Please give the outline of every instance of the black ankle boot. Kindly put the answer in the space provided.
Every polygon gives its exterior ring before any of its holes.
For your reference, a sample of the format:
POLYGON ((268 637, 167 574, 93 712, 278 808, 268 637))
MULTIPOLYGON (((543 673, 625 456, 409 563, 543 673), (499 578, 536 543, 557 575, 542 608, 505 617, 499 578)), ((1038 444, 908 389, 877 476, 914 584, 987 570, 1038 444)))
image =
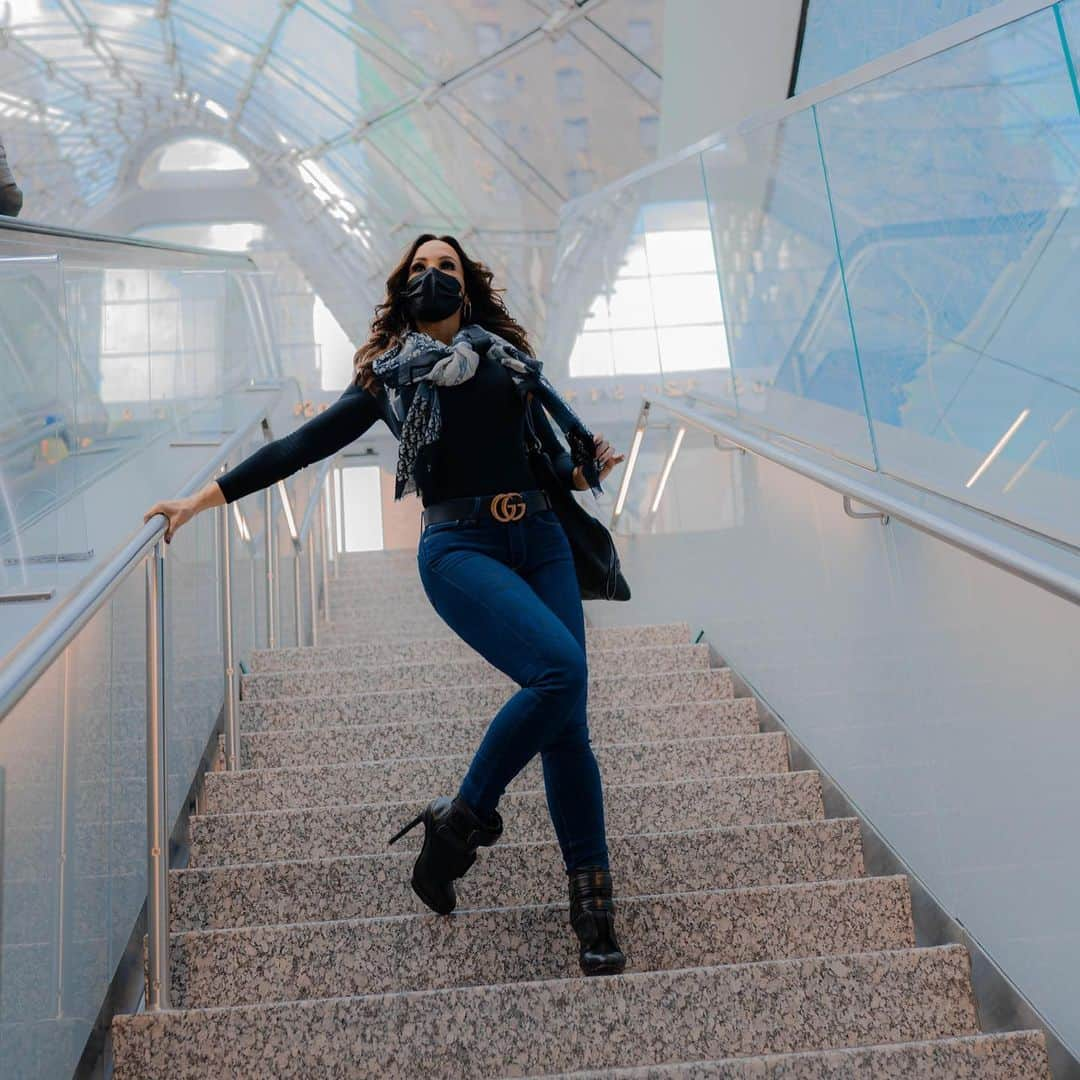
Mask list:
POLYGON ((583 867, 568 872, 570 900, 570 921, 580 942, 580 965, 586 975, 620 974, 625 967, 626 959, 615 938, 613 890, 610 870, 598 867, 583 867))
POLYGON ((490 822, 483 822, 460 797, 440 797, 433 800, 419 815, 396 834, 388 843, 394 843, 422 821, 425 827, 424 844, 412 870, 411 884, 414 891, 428 907, 440 914, 450 914, 457 905, 453 880, 462 877, 475 861, 477 847, 494 845, 503 832, 503 822, 497 811, 490 822))

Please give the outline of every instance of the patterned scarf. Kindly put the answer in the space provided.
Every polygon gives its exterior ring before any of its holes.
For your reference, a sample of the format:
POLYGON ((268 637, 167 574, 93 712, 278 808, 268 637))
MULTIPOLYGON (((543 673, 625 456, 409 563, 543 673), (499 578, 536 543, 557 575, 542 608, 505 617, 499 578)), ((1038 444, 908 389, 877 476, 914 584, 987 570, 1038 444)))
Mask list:
POLYGON ((400 434, 395 489, 395 501, 430 479, 442 423, 436 385, 451 386, 465 382, 476 373, 481 352, 495 358, 507 368, 520 395, 532 390, 565 434, 574 464, 579 465, 594 497, 601 493, 594 436, 542 372, 542 362, 524 353, 502 337, 476 324, 465 325, 457 332, 449 346, 421 331, 413 330, 373 362, 373 373, 381 380, 396 408, 403 386, 417 384, 400 434))

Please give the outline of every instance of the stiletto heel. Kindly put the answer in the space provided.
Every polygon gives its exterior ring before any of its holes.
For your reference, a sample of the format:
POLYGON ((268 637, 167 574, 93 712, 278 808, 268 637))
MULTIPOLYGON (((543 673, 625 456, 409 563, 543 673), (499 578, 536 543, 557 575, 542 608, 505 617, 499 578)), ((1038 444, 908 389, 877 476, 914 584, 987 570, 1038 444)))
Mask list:
POLYGON ((422 821, 425 827, 423 847, 413 866, 411 881, 412 889, 428 907, 440 914, 449 914, 456 907, 456 895, 452 881, 462 876, 475 862, 477 846, 491 846, 502 835, 503 823, 497 811, 490 822, 484 823, 461 798, 440 797, 433 800, 419 815, 396 834, 388 843, 393 843, 422 821))
POLYGON ((416 818, 405 826, 388 841, 388 845, 394 843, 423 821, 424 815, 422 811, 416 818))

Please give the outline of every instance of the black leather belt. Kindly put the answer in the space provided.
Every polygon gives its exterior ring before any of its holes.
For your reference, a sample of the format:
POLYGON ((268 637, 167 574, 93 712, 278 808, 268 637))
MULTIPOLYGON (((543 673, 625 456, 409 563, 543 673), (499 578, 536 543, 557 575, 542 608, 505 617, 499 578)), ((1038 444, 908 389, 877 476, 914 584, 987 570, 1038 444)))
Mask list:
POLYGON ((551 508, 549 497, 543 489, 533 489, 525 492, 504 492, 499 494, 456 498, 442 501, 427 506, 422 513, 422 526, 448 520, 471 518, 490 519, 501 522, 517 521, 529 514, 551 508))

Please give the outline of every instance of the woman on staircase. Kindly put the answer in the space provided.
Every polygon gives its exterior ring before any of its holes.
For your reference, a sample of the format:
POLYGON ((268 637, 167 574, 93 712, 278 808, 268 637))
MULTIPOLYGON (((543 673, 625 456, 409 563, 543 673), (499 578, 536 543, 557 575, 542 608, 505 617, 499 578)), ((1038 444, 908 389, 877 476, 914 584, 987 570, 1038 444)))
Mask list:
POLYGON ((586 714, 588 676, 584 617, 570 545, 545 492, 535 485, 525 448, 525 411, 567 488, 600 492, 600 482, 622 458, 599 435, 593 436, 543 374, 522 327, 509 314, 486 266, 469 258, 454 236, 419 235, 387 280, 387 296, 376 309, 369 339, 356 354, 356 377, 337 402, 288 436, 270 443, 190 498, 157 503, 145 516, 167 515, 166 542, 195 512, 243 497, 343 448, 382 418, 399 441, 395 499, 417 490, 425 507, 417 561, 422 585, 435 610, 459 636, 521 687, 494 716, 454 797, 435 797, 390 843, 422 822, 426 833, 410 879, 414 891, 431 910, 447 915, 457 906, 454 884, 475 862, 477 848, 495 844, 504 828, 496 806, 508 784, 538 752, 541 756, 546 796, 568 879, 571 923, 578 939, 581 969, 587 974, 617 974, 626 962, 617 942, 600 773, 590 743, 586 714), (559 443, 540 405, 555 418, 570 444, 569 453, 559 443))

